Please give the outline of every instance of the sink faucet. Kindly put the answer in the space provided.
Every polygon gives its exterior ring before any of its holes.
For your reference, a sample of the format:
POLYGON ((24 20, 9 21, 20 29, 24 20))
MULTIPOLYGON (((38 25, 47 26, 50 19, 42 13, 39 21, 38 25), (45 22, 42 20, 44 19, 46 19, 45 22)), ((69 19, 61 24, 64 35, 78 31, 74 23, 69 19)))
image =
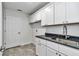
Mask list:
POLYGON ((63 34, 65 35, 65 39, 67 39, 67 25, 65 23, 63 26, 63 34))

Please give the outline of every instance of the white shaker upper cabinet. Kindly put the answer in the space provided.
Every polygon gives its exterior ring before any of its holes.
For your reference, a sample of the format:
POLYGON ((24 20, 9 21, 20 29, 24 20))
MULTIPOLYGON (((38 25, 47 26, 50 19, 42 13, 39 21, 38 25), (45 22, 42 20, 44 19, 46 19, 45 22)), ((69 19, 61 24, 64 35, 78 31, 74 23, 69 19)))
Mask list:
POLYGON ((53 20, 54 15, 53 10, 53 2, 52 4, 46 7, 42 10, 42 16, 41 14, 42 19, 42 23, 41 21, 42 26, 46 25, 50 25, 54 24, 54 18, 53 20))
POLYGON ((41 19, 41 11, 38 12, 37 11, 35 15, 37 16, 35 16, 36 20, 36 21, 40 21, 41 19))
POLYGON ((31 14, 33 15, 30 15, 30 23, 36 22, 35 21, 35 14, 31 14))
POLYGON ((66 14, 67 12, 66 16, 67 14, 67 19, 68 23, 74 23, 79 22, 79 3, 77 2, 70 2, 66 3, 66 14))
POLYGON ((65 7, 65 3, 63 2, 56 2, 54 3, 55 7, 54 5, 55 11, 55 24, 63 24, 63 23, 65 20, 65 9, 66 11, 65 7))
POLYGON ((36 22, 41 20, 41 11, 37 11, 39 12, 36 12, 30 16, 30 23, 36 22))
POLYGON ((45 16, 46 12, 45 10, 42 10, 42 12, 41 19, 42 17, 41 24, 42 26, 46 25, 46 14, 45 16))

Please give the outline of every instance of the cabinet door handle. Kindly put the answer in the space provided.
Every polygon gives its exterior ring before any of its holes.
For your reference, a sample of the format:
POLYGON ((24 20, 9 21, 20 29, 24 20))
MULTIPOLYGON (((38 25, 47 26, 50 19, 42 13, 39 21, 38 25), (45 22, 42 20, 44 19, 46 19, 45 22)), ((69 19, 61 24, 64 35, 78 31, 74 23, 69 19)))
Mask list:
POLYGON ((56 55, 58 54, 57 52, 56 55))
POLYGON ((58 55, 61 56, 61 54, 58 55))

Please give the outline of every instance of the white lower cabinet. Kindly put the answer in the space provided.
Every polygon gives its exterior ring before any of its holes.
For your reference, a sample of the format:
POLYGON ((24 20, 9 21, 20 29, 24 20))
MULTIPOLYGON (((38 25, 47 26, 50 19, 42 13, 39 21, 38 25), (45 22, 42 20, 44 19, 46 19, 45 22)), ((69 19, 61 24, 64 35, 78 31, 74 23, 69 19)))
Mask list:
POLYGON ((47 48, 47 56, 58 56, 58 55, 57 51, 53 50, 54 49, 47 48))
POLYGON ((41 43, 41 42, 45 42, 45 40, 37 38, 36 47, 36 55, 41 56, 46 56, 46 51, 47 47, 45 46, 46 44, 45 43, 41 43))
POLYGON ((47 46, 51 48, 51 49, 58 50, 58 44, 50 41, 47 41, 47 46))
POLYGON ((64 54, 59 52, 58 55, 59 56, 68 56, 64 54))
POLYGON ((40 44, 39 55, 40 56, 46 56, 47 47, 42 44, 40 44))
POLYGON ((37 45, 36 48, 36 55, 41 56, 46 56, 47 47, 43 45, 41 43, 37 45))
POLYGON ((36 55, 39 55, 39 52, 40 46, 38 42, 34 42, 36 43, 36 55))
POLYGON ((79 56, 79 50, 77 49, 76 49, 63 45, 53 42, 41 39, 37 38, 36 47, 36 54, 39 56, 79 56))
POLYGON ((59 45, 59 51, 63 53, 68 56, 79 56, 79 50, 72 48, 62 45, 59 45))
POLYGON ((49 48, 47 48, 47 56, 66 56, 66 55, 54 50, 49 48))

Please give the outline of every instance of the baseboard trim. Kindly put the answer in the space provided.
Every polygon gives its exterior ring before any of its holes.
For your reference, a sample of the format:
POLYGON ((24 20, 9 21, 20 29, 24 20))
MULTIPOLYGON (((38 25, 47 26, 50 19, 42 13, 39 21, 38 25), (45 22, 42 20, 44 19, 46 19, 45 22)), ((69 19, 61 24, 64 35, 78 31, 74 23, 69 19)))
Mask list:
POLYGON ((5 50, 18 47, 30 44, 34 44, 32 42, 28 42, 28 43, 23 44, 11 47, 5 48, 5 50))

